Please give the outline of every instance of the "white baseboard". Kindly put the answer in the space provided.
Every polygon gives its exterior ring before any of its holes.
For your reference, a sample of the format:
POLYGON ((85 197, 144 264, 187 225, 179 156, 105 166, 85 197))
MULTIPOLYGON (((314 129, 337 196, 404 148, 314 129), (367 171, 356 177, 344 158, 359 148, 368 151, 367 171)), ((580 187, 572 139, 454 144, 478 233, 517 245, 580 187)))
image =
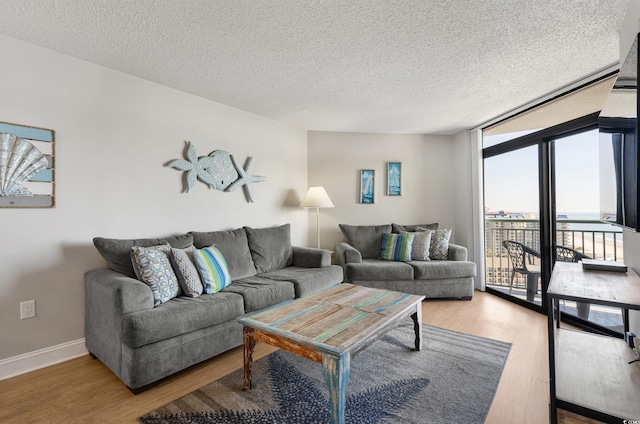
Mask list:
POLYGON ((88 354, 88 351, 85 346, 85 338, 42 349, 13 357, 2 360, 0 360, 0 381, 63 362, 88 354))

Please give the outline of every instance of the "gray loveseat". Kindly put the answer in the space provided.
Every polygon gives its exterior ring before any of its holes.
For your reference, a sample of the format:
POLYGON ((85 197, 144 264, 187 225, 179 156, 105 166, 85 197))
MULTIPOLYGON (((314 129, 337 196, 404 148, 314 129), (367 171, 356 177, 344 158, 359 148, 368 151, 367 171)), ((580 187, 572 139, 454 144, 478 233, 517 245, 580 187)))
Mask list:
POLYGON ((383 234, 395 234, 417 231, 421 229, 437 230, 438 224, 408 225, 393 224, 373 226, 357 226, 340 224, 345 240, 337 244, 335 250, 337 262, 343 267, 345 282, 381 289, 388 289, 412 294, 423 295, 427 298, 457 298, 469 300, 473 297, 476 269, 475 263, 467 261, 467 251, 465 247, 449 243, 445 260, 410 260, 406 262, 380 259, 381 254, 383 234))
POLYGON ((285 301, 304 296, 342 282, 344 274, 339 266, 331 264, 330 251, 291 246, 289 224, 283 226, 259 229, 246 227, 226 231, 196 232, 159 239, 122 240, 95 238, 94 245, 106 260, 110 269, 91 270, 85 274, 86 301, 85 324, 86 347, 93 356, 98 358, 109 368, 135 393, 170 375, 242 344, 242 327, 238 322, 238 318, 285 301), (215 245, 224 256, 233 283, 218 292, 191 297, 180 295, 156 306, 150 286, 138 280, 132 266, 131 253, 133 246, 155 246, 167 241, 173 248, 182 249, 194 245, 197 249, 215 245))

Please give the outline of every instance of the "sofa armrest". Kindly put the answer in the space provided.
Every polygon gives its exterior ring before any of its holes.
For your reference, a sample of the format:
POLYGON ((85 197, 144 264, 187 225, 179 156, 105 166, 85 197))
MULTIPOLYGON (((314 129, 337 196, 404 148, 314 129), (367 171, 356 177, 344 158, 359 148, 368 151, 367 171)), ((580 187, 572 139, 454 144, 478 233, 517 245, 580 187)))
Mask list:
POLYGON ((121 326, 122 316, 128 313, 154 308, 153 295, 150 287, 143 283, 118 272, 108 269, 88 271, 85 275, 85 343, 88 350, 112 370, 118 377, 122 379, 120 372, 122 359, 121 334, 121 326))
POLYGON ((344 266, 349 263, 362 263, 362 257, 360 252, 352 246, 345 242, 339 242, 335 247, 335 254, 339 265, 344 266))
POLYGON ((109 269, 101 269, 87 272, 85 275, 85 289, 88 300, 93 300, 97 297, 101 303, 110 303, 111 312, 120 315, 147 309, 152 309, 154 306, 153 294, 150 287, 138 280, 109 269))
POLYGON ((326 267, 331 265, 331 253, 329 250, 314 248, 292 246, 293 256, 293 265, 296 266, 308 268, 317 268, 326 267))
POLYGON ((450 243, 449 245, 448 256, 448 260, 459 261, 467 261, 467 249, 466 247, 450 243))

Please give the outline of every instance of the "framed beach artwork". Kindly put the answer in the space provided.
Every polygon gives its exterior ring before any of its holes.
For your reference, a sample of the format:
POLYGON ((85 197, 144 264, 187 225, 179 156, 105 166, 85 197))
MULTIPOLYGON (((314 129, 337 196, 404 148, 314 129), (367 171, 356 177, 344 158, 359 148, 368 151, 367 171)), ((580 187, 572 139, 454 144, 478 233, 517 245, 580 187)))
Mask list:
POLYGON ((387 162, 387 196, 401 196, 401 162, 387 162))
POLYGON ((359 198, 361 204, 373 204, 375 199, 374 200, 375 184, 375 170, 361 170, 360 173, 360 200, 359 198))
POLYGON ((0 208, 54 208, 55 200, 54 134, 53 130, 0 122, 0 179, 0 208))

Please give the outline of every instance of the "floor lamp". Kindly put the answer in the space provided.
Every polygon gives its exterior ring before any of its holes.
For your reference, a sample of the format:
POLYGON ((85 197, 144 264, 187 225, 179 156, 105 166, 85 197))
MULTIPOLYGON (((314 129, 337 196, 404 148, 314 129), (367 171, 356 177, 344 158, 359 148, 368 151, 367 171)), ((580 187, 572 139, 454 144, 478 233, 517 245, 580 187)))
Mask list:
POLYGON ((316 208, 317 243, 317 247, 320 248, 320 238, 319 215, 319 208, 333 208, 334 206, 328 195, 325 190, 321 185, 317 187, 310 187, 307 192, 300 205, 301 207, 308 208, 316 208))

